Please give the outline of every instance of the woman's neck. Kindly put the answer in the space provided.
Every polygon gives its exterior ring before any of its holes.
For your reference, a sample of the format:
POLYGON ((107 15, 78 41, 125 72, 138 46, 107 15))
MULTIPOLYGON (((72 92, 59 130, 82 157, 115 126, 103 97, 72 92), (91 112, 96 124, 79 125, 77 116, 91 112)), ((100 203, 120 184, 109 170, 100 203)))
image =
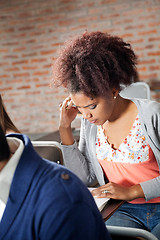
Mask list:
POLYGON ((130 100, 122 98, 122 97, 118 95, 115 103, 114 109, 110 118, 111 119, 108 119, 109 122, 113 122, 122 117, 122 115, 126 114, 127 111, 128 113, 130 106, 131 104, 132 106, 132 102, 130 100))

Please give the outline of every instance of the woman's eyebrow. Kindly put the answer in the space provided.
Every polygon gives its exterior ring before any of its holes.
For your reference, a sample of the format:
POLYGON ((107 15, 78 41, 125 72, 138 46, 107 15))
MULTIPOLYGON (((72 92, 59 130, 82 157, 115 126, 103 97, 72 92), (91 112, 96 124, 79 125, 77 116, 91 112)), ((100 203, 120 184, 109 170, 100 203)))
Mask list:
POLYGON ((75 106, 77 108, 86 108, 92 105, 94 105, 94 103, 84 106, 76 106, 74 103, 73 106, 75 106))

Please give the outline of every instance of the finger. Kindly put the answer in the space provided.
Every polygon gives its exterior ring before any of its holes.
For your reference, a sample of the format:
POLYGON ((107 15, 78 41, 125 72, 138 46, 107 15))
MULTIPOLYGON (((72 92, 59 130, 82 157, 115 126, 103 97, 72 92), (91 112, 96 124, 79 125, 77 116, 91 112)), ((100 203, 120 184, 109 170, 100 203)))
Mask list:
POLYGON ((92 195, 95 197, 99 198, 106 197, 106 193, 105 193, 102 191, 98 190, 94 190, 94 192, 92 192, 92 195))
POLYGON ((68 101, 66 107, 66 109, 69 109, 67 110, 71 109, 72 105, 72 102, 70 101, 68 101))
POLYGON ((105 194, 110 192, 107 190, 103 190, 101 193, 105 194))
POLYGON ((102 192, 108 190, 106 187, 106 185, 103 186, 101 186, 93 190, 92 191, 93 194, 96 195, 100 195, 104 193, 102 192))
POLYGON ((62 107, 62 103, 60 103, 59 105, 60 111, 62 107))
POLYGON ((67 98, 63 101, 64 102, 59 105, 60 106, 60 110, 65 111, 67 108, 67 102, 68 98, 67 98))
POLYGON ((105 188, 101 189, 101 197, 109 197, 109 196, 111 193, 109 189, 110 188, 107 188, 103 189, 105 188))
POLYGON ((93 196, 98 196, 102 193, 98 190, 96 189, 94 190, 91 191, 91 192, 93 196))
POLYGON ((70 97, 69 97, 67 98, 66 98, 63 104, 63 106, 66 110, 73 109, 71 108, 77 109, 77 108, 73 103, 70 97))
POLYGON ((72 98, 68 97, 64 100, 63 104, 64 108, 66 108, 67 109, 71 100, 71 99, 72 98))

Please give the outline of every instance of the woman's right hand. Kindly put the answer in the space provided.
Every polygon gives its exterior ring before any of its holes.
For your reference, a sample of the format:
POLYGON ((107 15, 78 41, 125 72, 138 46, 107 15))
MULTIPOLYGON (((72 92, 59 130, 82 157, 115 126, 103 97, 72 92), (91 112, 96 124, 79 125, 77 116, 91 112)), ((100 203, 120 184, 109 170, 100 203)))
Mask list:
POLYGON ((60 122, 59 124, 61 128, 67 128, 71 126, 72 121, 76 118, 78 111, 78 110, 73 104, 70 97, 68 97, 62 102, 64 103, 60 104, 60 122))

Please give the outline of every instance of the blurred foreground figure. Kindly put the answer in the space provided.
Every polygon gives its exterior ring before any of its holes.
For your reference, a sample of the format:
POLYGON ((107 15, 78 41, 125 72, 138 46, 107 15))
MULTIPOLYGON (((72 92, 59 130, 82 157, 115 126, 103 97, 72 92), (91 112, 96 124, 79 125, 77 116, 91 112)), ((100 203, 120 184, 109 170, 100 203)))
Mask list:
POLYGON ((13 132, 20 133, 20 132, 15 125, 11 119, 7 112, 3 101, 1 95, 0 96, 0 124, 4 132, 4 133, 8 133, 13 132))
POLYGON ((41 158, 34 150, 32 144, 27 136, 20 134, 10 134, 5 137, 2 129, 0 126, 0 240, 63 240, 99 240, 110 239, 106 228, 100 213, 96 205, 92 196, 88 190, 77 177, 64 167, 57 164, 41 158))

